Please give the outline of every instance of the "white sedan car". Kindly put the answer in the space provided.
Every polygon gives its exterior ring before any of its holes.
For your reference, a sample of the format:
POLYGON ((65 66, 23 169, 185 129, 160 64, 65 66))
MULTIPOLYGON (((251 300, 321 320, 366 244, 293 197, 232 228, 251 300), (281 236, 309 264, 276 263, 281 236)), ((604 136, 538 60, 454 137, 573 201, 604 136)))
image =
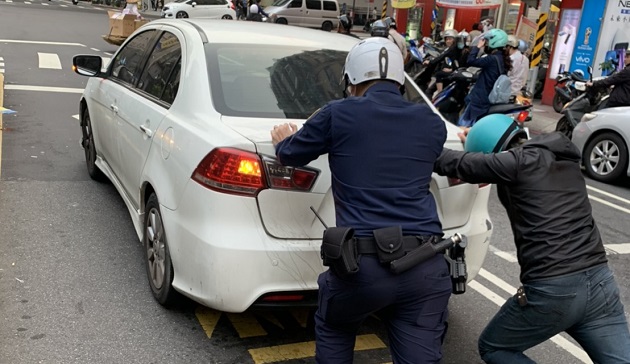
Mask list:
POLYGON ((227 0, 175 0, 168 3, 162 8, 161 15, 162 18, 191 18, 196 17, 226 19, 236 19, 236 13, 231 1, 227 0))
MULTIPOLYGON (((94 179, 111 181, 126 203, 138 236, 144 245, 149 283, 155 297, 161 304, 168 305, 181 294, 209 307, 228 312, 241 312, 253 305, 312 304, 317 292, 317 276, 325 269, 320 258, 321 239, 324 228, 312 211, 312 206, 329 226, 334 226, 335 217, 327 157, 323 156, 303 168, 284 167, 277 162, 270 135, 273 125, 289 121, 301 125, 314 111, 329 101, 343 97, 339 81, 346 55, 357 40, 344 35, 294 27, 289 34, 282 25, 253 22, 227 22, 219 20, 192 19, 188 20, 155 20, 139 29, 120 47, 105 71, 101 71, 101 57, 81 55, 74 58, 74 72, 90 77, 80 102, 80 121, 88 173, 94 179)), ((468 237, 467 256, 469 279, 473 278, 480 268, 488 248, 492 228, 487 209, 490 186, 471 184, 434 175, 431 186, 446 234, 461 233, 468 237)), ((408 78, 406 98, 423 103, 428 101, 408 78)), ((462 149, 455 127, 447 123, 449 148, 462 149)))

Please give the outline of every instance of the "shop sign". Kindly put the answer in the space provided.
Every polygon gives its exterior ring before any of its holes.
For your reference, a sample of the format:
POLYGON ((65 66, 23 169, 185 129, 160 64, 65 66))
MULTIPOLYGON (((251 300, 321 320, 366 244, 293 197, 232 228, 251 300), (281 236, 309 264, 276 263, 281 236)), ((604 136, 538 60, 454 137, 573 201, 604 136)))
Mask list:
POLYGON ((600 0, 585 0, 582 10, 582 16, 579 29, 577 35, 576 43, 570 67, 570 71, 581 70, 586 77, 588 77, 587 68, 592 65, 594 70, 600 68, 593 64, 598 38, 600 33, 601 21, 604 14, 605 6, 605 2, 600 0))
POLYGON ((413 8, 416 4, 416 0, 391 0, 392 7, 398 9, 404 9, 413 8))
POLYGON ((521 21, 519 22, 517 30, 515 35, 518 39, 522 39, 526 42, 528 46, 528 51, 526 52, 530 52, 533 48, 535 41, 538 28, 537 23, 528 18, 524 16, 521 16, 521 21))
POLYGON ((612 64, 617 70, 621 70, 624 66, 623 52, 627 49, 630 42, 630 1, 608 1, 602 21, 601 32, 597 45, 594 64, 593 62, 594 76, 606 76, 613 72, 610 70, 602 70, 602 67, 606 69, 606 64, 610 65, 612 61, 617 62, 612 64))
POLYGON ((496 8, 501 6, 504 0, 437 0, 436 5, 440 7, 452 8, 469 9, 483 9, 496 8))

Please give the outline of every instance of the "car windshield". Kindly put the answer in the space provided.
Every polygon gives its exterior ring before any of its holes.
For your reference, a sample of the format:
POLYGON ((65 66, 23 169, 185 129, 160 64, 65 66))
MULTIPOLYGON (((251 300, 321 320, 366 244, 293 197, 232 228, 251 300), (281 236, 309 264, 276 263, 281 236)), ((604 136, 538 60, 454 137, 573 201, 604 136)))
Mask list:
MULTIPOLYGON (((330 101, 343 98, 343 85, 340 81, 347 52, 324 49, 307 49, 296 47, 243 45, 208 44, 206 50, 213 103, 219 113, 229 116, 270 118, 306 119, 318 109, 330 101)), ((416 102, 425 102, 416 89, 407 85, 405 96, 408 100, 416 102)))

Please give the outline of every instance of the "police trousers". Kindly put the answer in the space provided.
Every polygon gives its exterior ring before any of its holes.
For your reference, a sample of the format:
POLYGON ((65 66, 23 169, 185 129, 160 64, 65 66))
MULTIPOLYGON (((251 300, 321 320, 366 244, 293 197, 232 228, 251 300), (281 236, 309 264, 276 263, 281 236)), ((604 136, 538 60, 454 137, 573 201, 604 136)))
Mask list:
POLYGON ((376 313, 382 318, 387 327, 391 353, 394 364, 439 363, 442 357, 441 347, 445 333, 448 314, 447 306, 452 290, 452 285, 448 265, 443 255, 439 254, 429 260, 398 275, 391 272, 388 267, 380 264, 376 255, 364 255, 360 257, 360 272, 348 277, 341 278, 329 270, 319 275, 319 304, 315 316, 316 352, 316 362, 323 364, 352 363, 357 331, 364 320, 370 315, 376 313))
POLYGON ((479 341, 479 351, 482 358, 486 363, 535 363, 522 352, 564 331, 579 343, 593 362, 604 364, 610 363, 621 364, 630 364, 630 334, 622 303, 619 296, 619 290, 612 273, 607 264, 602 264, 581 272, 528 283, 523 285, 528 302, 522 307, 515 297, 509 298, 481 334, 479 341))

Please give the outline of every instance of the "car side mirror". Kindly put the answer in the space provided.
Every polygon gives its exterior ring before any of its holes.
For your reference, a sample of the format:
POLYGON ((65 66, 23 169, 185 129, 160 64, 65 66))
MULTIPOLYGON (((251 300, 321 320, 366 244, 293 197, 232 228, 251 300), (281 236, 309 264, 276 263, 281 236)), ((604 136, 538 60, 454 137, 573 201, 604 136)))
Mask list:
POLYGON ((72 70, 76 73, 83 76, 93 77, 98 76, 102 76, 102 57, 95 55, 77 55, 73 57, 73 63, 72 70))
POLYGON ((191 4, 193 8, 194 7, 198 4, 197 3, 193 1, 191 4))

